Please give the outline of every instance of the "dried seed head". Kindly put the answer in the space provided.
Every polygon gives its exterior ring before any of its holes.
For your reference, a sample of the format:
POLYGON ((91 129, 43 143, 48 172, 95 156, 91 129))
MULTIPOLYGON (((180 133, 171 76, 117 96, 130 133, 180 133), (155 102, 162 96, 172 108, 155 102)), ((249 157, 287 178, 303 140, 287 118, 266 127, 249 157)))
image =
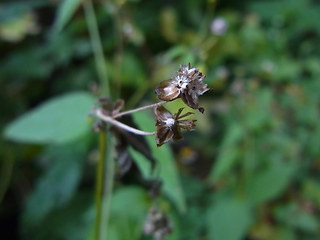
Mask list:
POLYGON ((159 240, 163 240, 165 236, 172 232, 172 225, 169 219, 163 212, 156 208, 150 208, 148 212, 147 218, 144 224, 144 232, 146 235, 150 235, 159 240))
POLYGON ((202 84, 205 77, 197 68, 191 68, 190 63, 186 66, 181 66, 176 75, 176 76, 166 81, 161 82, 159 86, 157 87, 155 91, 159 99, 166 101, 171 101, 176 99, 180 97, 188 106, 194 109, 199 109, 199 111, 203 113, 204 109, 199 107, 198 100, 198 96, 203 94, 208 91, 207 84, 202 84))
POLYGON ((181 119, 192 114, 193 113, 189 112, 181 116, 181 111, 182 113, 183 108, 180 108, 177 113, 173 115, 166 109, 162 106, 160 106, 156 108, 155 107, 156 125, 157 129, 156 134, 155 133, 157 146, 160 146, 172 139, 175 140, 179 140, 183 138, 181 132, 181 128, 186 130, 190 130, 195 126, 194 122, 197 120, 183 120, 181 119))
POLYGON ((113 116, 117 114, 123 109, 124 105, 124 100, 120 99, 119 99, 114 102, 110 99, 106 97, 102 97, 98 99, 98 102, 101 106, 103 113, 108 116, 113 116))

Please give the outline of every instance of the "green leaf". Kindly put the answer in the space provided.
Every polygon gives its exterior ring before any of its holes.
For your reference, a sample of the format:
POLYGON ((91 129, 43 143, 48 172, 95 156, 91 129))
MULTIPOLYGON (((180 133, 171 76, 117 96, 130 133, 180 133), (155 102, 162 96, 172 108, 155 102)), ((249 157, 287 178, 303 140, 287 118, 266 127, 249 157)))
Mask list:
POLYGON ((49 146, 42 156, 50 161, 48 169, 38 180, 34 189, 28 197, 25 210, 22 215, 23 219, 23 224, 26 226, 36 226, 53 210, 65 205, 73 196, 77 188, 81 178, 85 153, 88 146, 88 141, 78 141, 74 143, 61 146, 49 146))
POLYGON ((128 187, 117 190, 112 197, 111 208, 111 219, 109 228, 108 233, 108 239, 123 240, 140 239, 141 235, 142 235, 143 223, 147 215, 147 211, 149 203, 148 200, 148 196, 145 191, 139 188, 135 187, 128 187), (130 204, 127 202, 130 201, 130 204))
MULTIPOLYGON (((147 140, 152 149, 153 156, 157 159, 157 166, 154 172, 160 171, 160 178, 163 182, 163 190, 167 195, 176 205, 181 212, 185 211, 185 200, 183 192, 180 183, 179 175, 172 152, 168 145, 164 145, 157 148, 154 136, 147 136, 147 140)), ((155 130, 153 117, 149 115, 145 112, 139 112, 134 115, 135 122, 144 130, 149 131, 153 131, 155 130)), ((148 178, 152 177, 151 172, 151 168, 150 161, 143 156, 143 155, 131 148, 130 150, 139 167, 143 174, 148 178)))
POLYGON ((47 143, 63 143, 72 141, 88 133, 90 129, 90 125, 88 119, 88 114, 94 102, 92 95, 82 92, 74 92, 50 100, 44 103, 15 120, 5 128, 5 137, 11 140, 19 142, 44 144, 47 143))
POLYGON ((241 138, 243 137, 244 133, 243 129, 242 128, 239 124, 234 124, 229 128, 223 141, 222 145, 217 161, 214 165, 211 174, 210 178, 215 182, 221 178, 224 175, 232 168, 236 161, 235 161, 239 153, 238 149, 236 145, 241 138))
POLYGON ((283 192, 290 182, 290 181, 293 176, 295 168, 295 165, 279 161, 273 163, 266 169, 252 176, 246 187, 247 198, 253 203, 258 204, 266 201, 271 200, 278 196, 283 192))
POLYGON ((23 239, 44 240, 64 239, 81 240, 85 239, 89 234, 91 229, 94 222, 95 213, 94 208, 92 194, 91 192, 80 192, 73 197, 69 203, 54 211, 53 211, 44 219, 35 226, 34 225, 31 229, 30 226, 22 225, 22 231, 23 239))
POLYGON ((317 233, 319 226, 320 226, 319 221, 315 215, 307 212, 302 209, 295 203, 293 202, 283 206, 278 206, 275 210, 274 214, 276 218, 279 222, 285 223, 285 224, 306 232, 311 233, 317 233))
POLYGON ((244 238, 253 220, 252 214, 249 207, 247 203, 236 199, 224 199, 212 204, 209 208, 207 213, 206 224, 207 229, 210 240, 239 240, 244 238))
POLYGON ((59 33, 65 26, 71 18, 82 1, 83 0, 62 0, 58 8, 57 15, 53 28, 55 33, 59 33))

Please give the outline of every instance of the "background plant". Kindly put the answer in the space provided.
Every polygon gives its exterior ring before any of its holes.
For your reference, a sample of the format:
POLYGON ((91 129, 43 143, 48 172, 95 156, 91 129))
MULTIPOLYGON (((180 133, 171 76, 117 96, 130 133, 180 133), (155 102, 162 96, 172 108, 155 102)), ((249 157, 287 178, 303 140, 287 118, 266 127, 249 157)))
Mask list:
MULTIPOLYGON (((155 102, 154 87, 172 76, 181 63, 191 63, 207 75, 206 82, 214 90, 201 97, 201 104, 206 110, 205 114, 197 113, 197 131, 185 135, 185 141, 156 148, 153 137, 147 137, 153 156, 160 165, 160 177, 163 181, 163 196, 157 205, 172 218, 173 231, 169 239, 317 239, 319 234, 319 151, 320 127, 319 122, 319 29, 317 21, 320 10, 319 2, 310 0, 252 1, 171 1, 167 3, 159 1, 94 1, 92 10, 88 1, 34 1, 2 1, 0 11, 0 82, 1 128, 4 133, 1 138, 1 185, 0 189, 2 238, 10 239, 93 239, 95 216, 94 190, 98 145, 97 135, 93 134, 87 115, 98 96, 111 94, 113 99, 124 98, 127 109, 155 102)), ((111 220, 108 232, 110 239, 149 239, 141 232, 143 222, 152 203, 145 189, 141 187, 137 171, 132 171, 122 179, 115 181, 110 213, 111 220)), ((133 115, 138 128, 148 131, 154 131, 154 121, 147 111, 133 115)), ((150 178, 149 163, 142 154, 130 147, 130 153, 143 175, 150 178)), ((176 101, 168 105, 171 111, 179 109, 184 103, 176 101)))

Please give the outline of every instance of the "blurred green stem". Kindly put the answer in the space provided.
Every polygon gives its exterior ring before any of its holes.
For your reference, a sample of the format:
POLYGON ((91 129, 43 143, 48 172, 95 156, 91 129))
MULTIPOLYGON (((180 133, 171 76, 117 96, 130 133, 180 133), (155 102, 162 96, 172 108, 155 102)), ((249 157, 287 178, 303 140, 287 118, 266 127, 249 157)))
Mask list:
POLYGON ((11 179, 14 163, 15 162, 13 158, 10 150, 9 149, 7 157, 4 157, 2 163, 3 163, 1 169, 1 174, 0 194, 0 205, 8 189, 11 179))
POLYGON ((103 95, 111 96, 110 95, 110 88, 108 80, 107 70, 106 65, 106 61, 104 56, 103 49, 100 36, 98 27, 94 10, 91 0, 87 0, 84 4, 84 10, 90 36, 92 46, 97 70, 102 88, 103 95))
POLYGON ((101 130, 99 134, 99 161, 97 166, 96 191, 96 216, 95 233, 94 240, 103 240, 107 239, 107 235, 109 219, 110 211, 110 205, 111 201, 113 184, 114 174, 113 149, 113 142, 111 134, 107 134, 105 130, 101 130))

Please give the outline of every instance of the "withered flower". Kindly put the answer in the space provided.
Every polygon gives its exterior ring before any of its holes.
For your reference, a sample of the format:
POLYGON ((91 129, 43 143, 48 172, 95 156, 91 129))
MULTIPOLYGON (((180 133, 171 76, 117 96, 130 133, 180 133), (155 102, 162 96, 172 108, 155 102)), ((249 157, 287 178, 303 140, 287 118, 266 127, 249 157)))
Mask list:
POLYGON ((199 107, 198 100, 198 96, 203 94, 208 91, 207 84, 204 84, 203 81, 205 77, 199 70, 198 68, 191 68, 190 62, 187 66, 180 65, 180 68, 175 76, 168 80, 161 82, 159 86, 157 87, 155 91, 158 96, 158 98, 164 101, 171 101, 176 99, 180 97, 184 102, 186 104, 190 107, 194 109, 199 109, 199 111, 203 113, 204 109, 199 107))
POLYGON ((194 124, 196 120, 180 120, 183 118, 192 114, 191 112, 188 112, 180 116, 181 112, 182 112, 183 108, 180 108, 176 114, 172 115, 167 109, 162 106, 158 106, 160 107, 155 108, 156 122, 156 126, 157 128, 155 136, 156 136, 156 140, 157 146, 160 146, 167 142, 171 139, 176 140, 174 141, 179 140, 183 138, 181 132, 181 128, 183 129, 190 130, 196 125, 194 124))
POLYGON ((147 217, 144 224, 144 233, 147 235, 153 236, 155 239, 160 240, 164 239, 166 235, 170 234, 172 231, 172 225, 170 220, 167 215, 158 209, 153 207, 154 208, 149 209, 147 217))

